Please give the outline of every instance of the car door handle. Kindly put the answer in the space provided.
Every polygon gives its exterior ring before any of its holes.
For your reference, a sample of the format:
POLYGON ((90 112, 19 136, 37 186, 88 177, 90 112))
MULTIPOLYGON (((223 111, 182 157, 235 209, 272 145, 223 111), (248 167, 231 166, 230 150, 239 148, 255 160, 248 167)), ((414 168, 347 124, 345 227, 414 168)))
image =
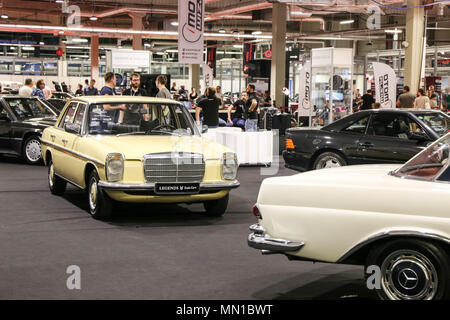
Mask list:
POLYGON ((69 140, 63 139, 62 138, 62 143, 63 143, 65 147, 66 145, 68 141, 69 140))
POLYGON ((361 147, 368 148, 375 146, 371 143, 369 142, 365 142, 363 143, 359 143, 360 148, 361 147))
POLYGON ((54 135, 50 135, 50 137, 53 143, 55 140, 56 136, 54 135))

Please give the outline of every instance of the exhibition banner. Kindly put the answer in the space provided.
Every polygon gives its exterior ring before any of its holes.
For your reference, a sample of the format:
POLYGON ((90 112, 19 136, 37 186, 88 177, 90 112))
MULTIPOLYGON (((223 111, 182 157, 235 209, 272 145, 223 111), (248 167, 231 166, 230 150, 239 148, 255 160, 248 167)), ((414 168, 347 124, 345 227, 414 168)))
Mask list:
POLYGON ((373 62, 374 77, 375 93, 375 101, 380 103, 382 108, 396 108, 396 92, 397 84, 396 75, 394 70, 389 66, 383 63, 373 62))
POLYGON ((213 84, 214 74, 214 70, 205 63, 203 63, 203 86, 202 92, 207 88, 212 86, 213 84))
POLYGON ((150 68, 150 60, 151 58, 150 51, 131 50, 125 49, 111 49, 111 68, 125 69, 146 68, 150 68))
POLYGON ((303 66, 301 70, 300 69, 299 80, 300 85, 299 92, 299 101, 298 116, 301 117, 309 116, 311 111, 311 105, 310 101, 311 97, 311 62, 307 61, 303 66))
POLYGON ((180 63, 195 64, 201 64, 203 61, 204 39, 203 32, 204 34, 204 9, 205 7, 204 0, 178 0, 178 31, 179 35, 178 42, 178 59, 180 63))

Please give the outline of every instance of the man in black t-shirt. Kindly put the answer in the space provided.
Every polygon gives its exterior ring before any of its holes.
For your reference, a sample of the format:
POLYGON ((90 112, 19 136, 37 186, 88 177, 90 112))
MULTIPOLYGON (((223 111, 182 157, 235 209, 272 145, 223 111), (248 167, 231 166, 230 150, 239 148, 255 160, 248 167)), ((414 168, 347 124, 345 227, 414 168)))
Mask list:
POLYGON ((196 118, 197 124, 200 124, 200 112, 203 112, 203 124, 208 126, 210 128, 217 128, 219 124, 219 108, 221 105, 221 100, 216 97, 216 92, 214 88, 210 87, 208 90, 207 98, 200 100, 196 109, 196 118))
MULTIPOLYGON (((123 122, 127 124, 139 124, 143 118, 141 115, 141 110, 142 104, 132 104, 128 103, 130 104, 126 104, 126 108, 123 122)), ((123 91, 123 96, 147 96, 147 92, 144 89, 140 87, 141 81, 141 76, 137 73, 133 73, 131 76, 131 87, 123 91)))
POLYGON ((247 86, 247 90, 248 98, 245 105, 246 115, 245 130, 251 132, 257 131, 258 129, 257 123, 258 121, 257 108, 258 110, 258 99, 255 92, 255 87, 252 83, 247 86))
POLYGON ((244 92, 242 94, 242 98, 233 103, 233 105, 229 106, 228 109, 228 119, 227 126, 234 126, 239 127, 243 129, 245 129, 245 105, 248 98, 247 94, 248 93, 244 92), (231 115, 231 111, 233 108, 237 108, 236 109, 233 115, 231 115))
POLYGON ((360 103, 362 103, 361 108, 359 109, 363 110, 372 109, 375 102, 375 99, 373 98, 372 91, 369 89, 366 94, 364 94, 361 98, 360 103))

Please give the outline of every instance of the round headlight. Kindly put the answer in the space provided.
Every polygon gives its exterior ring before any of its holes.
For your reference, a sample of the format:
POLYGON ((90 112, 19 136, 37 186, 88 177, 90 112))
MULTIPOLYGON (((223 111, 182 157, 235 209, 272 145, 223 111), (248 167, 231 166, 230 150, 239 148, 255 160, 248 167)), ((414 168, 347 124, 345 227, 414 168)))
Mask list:
POLYGON ((122 180, 123 176, 123 167, 124 169, 123 156, 120 154, 113 153, 115 154, 108 154, 106 158, 106 176, 108 181, 112 181, 113 182, 122 180))

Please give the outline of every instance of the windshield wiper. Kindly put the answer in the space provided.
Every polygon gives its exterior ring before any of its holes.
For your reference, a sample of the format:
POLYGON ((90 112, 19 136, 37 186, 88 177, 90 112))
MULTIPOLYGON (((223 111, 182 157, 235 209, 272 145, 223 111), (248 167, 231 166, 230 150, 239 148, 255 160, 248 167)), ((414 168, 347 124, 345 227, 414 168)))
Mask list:
POLYGON ((157 130, 150 130, 145 133, 147 134, 155 133, 159 133, 173 135, 182 136, 179 134, 171 131, 157 130))
POLYGON ((136 132, 131 132, 118 134, 116 135, 117 137, 131 135, 146 134, 146 132, 140 131, 136 132))

